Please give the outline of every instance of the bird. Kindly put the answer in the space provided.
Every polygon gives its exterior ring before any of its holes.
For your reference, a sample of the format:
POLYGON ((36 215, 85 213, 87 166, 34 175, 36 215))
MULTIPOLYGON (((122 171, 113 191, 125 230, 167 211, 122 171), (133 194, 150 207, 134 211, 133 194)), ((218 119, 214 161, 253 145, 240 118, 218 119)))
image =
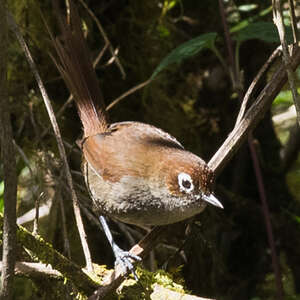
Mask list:
POLYGON ((82 152, 82 171, 87 189, 92 199, 93 209, 99 219, 116 258, 115 263, 121 265, 124 272, 128 270, 134 273, 133 261, 140 261, 139 257, 120 248, 115 242, 106 221, 107 217, 129 224, 138 225, 165 225, 175 223, 189 218, 203 211, 208 203, 223 209, 222 203, 214 196, 212 189, 214 176, 213 172, 205 162, 198 156, 186 150, 178 140, 168 133, 152 125, 133 121, 109 123, 105 106, 98 79, 92 64, 91 57, 82 29, 80 17, 74 4, 70 1, 70 19, 68 23, 60 13, 58 19, 61 34, 55 38, 50 32, 51 38, 57 57, 52 56, 54 62, 74 98, 83 128, 83 135, 78 144, 82 152))

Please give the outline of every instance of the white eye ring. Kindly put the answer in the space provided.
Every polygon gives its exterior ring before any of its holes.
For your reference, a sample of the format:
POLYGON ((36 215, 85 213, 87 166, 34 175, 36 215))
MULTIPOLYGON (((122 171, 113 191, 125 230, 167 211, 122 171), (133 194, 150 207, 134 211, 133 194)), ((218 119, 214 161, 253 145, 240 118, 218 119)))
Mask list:
POLYGON ((186 173, 183 172, 178 174, 178 181, 179 187, 181 192, 191 193, 194 189, 193 181, 190 175, 186 173))

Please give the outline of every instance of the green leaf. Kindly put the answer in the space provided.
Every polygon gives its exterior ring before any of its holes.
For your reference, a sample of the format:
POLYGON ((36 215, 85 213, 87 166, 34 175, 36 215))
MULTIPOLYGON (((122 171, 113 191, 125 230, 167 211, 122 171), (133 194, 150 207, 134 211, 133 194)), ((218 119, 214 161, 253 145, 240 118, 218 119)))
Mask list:
POLYGON ((199 36, 184 43, 179 46, 169 53, 161 62, 156 68, 151 77, 152 81, 157 75, 157 74, 170 65, 174 63, 179 63, 185 59, 189 58, 198 54, 201 50, 208 49, 214 49, 214 44, 218 33, 213 32, 207 33, 199 36))
MULTIPOLYGON (((252 39, 258 39, 266 42, 275 43, 280 43, 279 37, 276 26, 271 22, 255 22, 257 23, 252 23, 247 26, 236 33, 235 38, 237 41, 241 42, 252 39)), ((292 32, 290 27, 286 27, 286 31, 287 41, 288 43, 292 43, 293 39, 292 38, 292 32)))

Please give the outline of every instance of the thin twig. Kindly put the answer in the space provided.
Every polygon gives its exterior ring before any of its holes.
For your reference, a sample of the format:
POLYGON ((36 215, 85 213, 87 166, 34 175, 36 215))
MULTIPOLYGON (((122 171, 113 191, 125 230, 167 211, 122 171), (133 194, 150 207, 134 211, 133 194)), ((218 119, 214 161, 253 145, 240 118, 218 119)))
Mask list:
POLYGON ((289 5, 289 9, 291 24, 293 35, 293 39, 296 46, 300 46, 298 45, 299 39, 299 32, 297 28, 296 16, 295 13, 294 0, 288 0, 289 5))
POLYGON ((233 51, 233 46, 232 48, 233 43, 231 37, 226 19, 226 15, 223 0, 219 0, 219 10, 223 27, 225 38, 228 54, 231 68, 229 68, 229 72, 230 78, 232 82, 233 88, 236 89, 238 81, 239 81, 238 74, 236 67, 237 67, 235 61, 233 51))
POLYGON ((134 87, 127 91, 123 94, 113 101, 106 107, 106 111, 110 110, 110 109, 118 103, 124 98, 140 89, 149 84, 149 83, 153 80, 149 79, 144 82, 134 87))
POLYGON ((14 139, 13 142, 15 148, 19 153, 24 162, 28 169, 31 177, 33 178, 34 176, 29 160, 26 155, 22 149, 15 141, 14 139))
MULTIPOLYGON (((74 95, 70 94, 67 100, 62 106, 59 110, 56 115, 56 119, 58 119, 62 115, 65 110, 73 100, 73 96, 74 95)), ((46 137, 45 136, 51 128, 51 126, 50 124, 47 128, 46 127, 42 133, 40 138, 46 137)))
POLYGON ((260 197, 262 204, 262 210, 266 226, 268 241, 271 251, 272 265, 274 272, 276 284, 277 298, 279 300, 283 300, 284 296, 282 280, 282 276, 280 268, 280 265, 278 261, 278 257, 276 252, 275 243, 272 226, 271 222, 271 218, 267 201, 267 195, 266 197, 265 187, 261 170, 256 150, 254 146, 253 137, 252 133, 248 133, 248 143, 255 173, 260 197))
POLYGON ((38 228, 39 228, 38 224, 39 226, 39 214, 40 202, 40 198, 44 196, 44 192, 41 192, 39 196, 34 195, 35 197, 35 216, 33 226, 33 235, 38 235, 39 231, 38 228))
POLYGON ((272 0, 273 8, 273 21, 277 28, 279 35, 282 48, 283 52, 283 60, 285 64, 286 71, 288 76, 288 80, 292 94, 294 103, 296 108, 297 116, 297 120, 300 125, 300 97, 297 91, 295 74, 294 73, 290 65, 290 56, 288 46, 286 40, 285 28, 284 26, 281 7, 280 0, 272 0))
POLYGON ((60 189, 60 187, 59 186, 57 193, 56 191, 57 196, 59 199, 61 215, 61 219, 63 231, 64 247, 64 255, 65 253, 70 260, 71 258, 70 243, 69 241, 66 223, 66 217, 64 203, 60 189))
POLYGON ((108 61, 101 67, 106 67, 114 63, 114 61, 115 61, 119 51, 119 48, 116 48, 114 54, 114 56, 110 56, 112 57, 108 59, 108 61))
MULTIPOLYGON (((32 192, 35 202, 35 216, 33 224, 33 234, 36 235, 38 234, 39 215, 40 197, 44 194, 42 191, 38 197, 36 192, 32 187, 32 192)), ((32 101, 29 105, 29 109, 30 117, 31 122, 34 129, 37 140, 39 140, 39 131, 36 124, 34 117, 33 110, 33 104, 32 101)), ((20 148, 20 152, 22 153, 20 148)), ((43 144, 42 147, 44 147, 43 144)), ((31 169, 30 166, 29 169, 31 169)), ((32 178, 34 178, 33 175, 32 178)), ((28 165, 29 167, 29 164, 28 165)))
POLYGON ((109 45, 110 44, 106 43, 95 59, 93 62, 93 68, 96 68, 97 65, 103 56, 109 45))
POLYGON ((258 83, 262 77, 269 68, 274 61, 279 55, 281 53, 280 48, 281 47, 277 47, 267 60, 257 74, 251 83, 247 91, 244 96, 239 113, 237 119, 236 118, 235 128, 237 127, 244 116, 250 97, 252 97, 254 92, 257 90, 258 83))
POLYGON ((16 210, 17 188, 17 174, 15 156, 15 148, 13 144, 13 133, 10 119, 7 82, 7 61, 8 38, 7 39, 8 30, 6 14, 6 0, 1 0, 0 3, 0 84, 0 130, 1 158, 3 167, 4 179, 4 204, 3 237, 2 254, 3 268, 1 274, 0 299, 9 300, 13 298, 14 269, 15 265, 16 247, 16 210))
POLYGON ((90 15, 95 22, 99 30, 102 35, 105 42, 105 43, 109 45, 109 49, 111 53, 111 54, 115 59, 116 63, 120 70, 122 76, 122 80, 126 78, 126 74, 123 67, 120 62, 118 57, 115 53, 115 51, 112 46, 102 26, 100 22, 93 12, 94 11, 90 10, 86 3, 82 0, 79 0, 82 5, 83 5, 90 15))
POLYGON ((74 212, 77 225, 86 262, 87 270, 92 271, 93 269, 90 252, 88 246, 87 239, 83 224, 82 217, 81 218, 79 203, 74 189, 70 169, 67 160, 66 154, 61 135, 55 116, 51 103, 37 69, 32 57, 26 44, 12 16, 9 14, 9 24, 16 35, 19 42, 24 52, 33 73, 35 77, 42 95, 54 131, 57 142, 60 155, 63 162, 68 183, 70 189, 74 212))

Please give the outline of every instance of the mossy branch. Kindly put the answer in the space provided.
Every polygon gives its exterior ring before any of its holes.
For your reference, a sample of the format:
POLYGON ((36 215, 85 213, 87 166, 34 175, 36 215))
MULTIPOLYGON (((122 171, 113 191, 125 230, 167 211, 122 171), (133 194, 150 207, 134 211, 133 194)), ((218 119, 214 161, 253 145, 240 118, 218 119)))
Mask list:
MULTIPOLYGON (((32 235, 28 230, 21 226, 17 226, 17 242, 30 251, 33 257, 40 262, 51 265, 53 269, 57 270, 64 276, 65 280, 70 280, 78 289, 81 292, 88 295, 92 293, 100 284, 101 280, 96 278, 96 275, 92 278, 83 270, 79 266, 68 259, 57 251, 48 243, 41 237, 32 235)), ((0 222, 1 238, 2 240, 3 217, 0 213, 0 222)))

